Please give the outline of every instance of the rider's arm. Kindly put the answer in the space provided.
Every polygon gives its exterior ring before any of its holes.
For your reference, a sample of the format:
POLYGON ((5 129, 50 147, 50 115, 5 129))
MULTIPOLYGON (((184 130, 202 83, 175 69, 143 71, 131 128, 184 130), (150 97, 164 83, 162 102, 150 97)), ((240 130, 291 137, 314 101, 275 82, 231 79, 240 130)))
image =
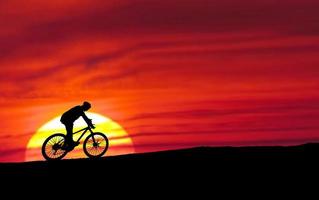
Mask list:
POLYGON ((86 116, 84 112, 82 114, 83 119, 85 120, 89 127, 90 126, 91 128, 95 128, 94 125, 93 125, 91 120, 86 116))

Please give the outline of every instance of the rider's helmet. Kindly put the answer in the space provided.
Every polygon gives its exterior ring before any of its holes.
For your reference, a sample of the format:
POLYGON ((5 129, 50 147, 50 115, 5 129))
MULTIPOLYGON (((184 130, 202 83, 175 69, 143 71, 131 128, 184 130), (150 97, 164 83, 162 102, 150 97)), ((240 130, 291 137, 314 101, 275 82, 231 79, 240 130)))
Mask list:
POLYGON ((85 111, 89 110, 91 108, 91 104, 89 102, 85 101, 85 103, 84 101, 82 106, 85 111))

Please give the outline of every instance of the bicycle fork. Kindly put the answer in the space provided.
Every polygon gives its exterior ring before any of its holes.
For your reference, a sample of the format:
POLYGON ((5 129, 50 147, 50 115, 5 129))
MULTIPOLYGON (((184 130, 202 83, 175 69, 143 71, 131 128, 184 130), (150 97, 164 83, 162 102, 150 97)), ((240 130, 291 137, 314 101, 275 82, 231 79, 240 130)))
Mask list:
POLYGON ((97 144, 96 143, 93 132, 90 128, 89 130, 90 132, 92 137, 93 143, 93 144, 97 144))

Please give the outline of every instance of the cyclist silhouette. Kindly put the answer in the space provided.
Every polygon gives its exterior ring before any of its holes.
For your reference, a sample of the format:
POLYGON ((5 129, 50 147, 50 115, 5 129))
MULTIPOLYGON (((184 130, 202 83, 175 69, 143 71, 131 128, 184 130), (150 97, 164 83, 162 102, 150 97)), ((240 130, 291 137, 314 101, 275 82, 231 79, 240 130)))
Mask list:
POLYGON ((94 129, 95 128, 90 119, 86 116, 84 112, 89 110, 91 108, 91 104, 89 102, 85 102, 81 105, 79 105, 74 107, 67 111, 62 115, 60 120, 63 125, 64 123, 67 132, 65 144, 67 145, 65 146, 74 146, 78 145, 78 142, 74 142, 73 139, 73 125, 76 120, 80 117, 82 116, 83 120, 84 119, 88 126, 94 129))

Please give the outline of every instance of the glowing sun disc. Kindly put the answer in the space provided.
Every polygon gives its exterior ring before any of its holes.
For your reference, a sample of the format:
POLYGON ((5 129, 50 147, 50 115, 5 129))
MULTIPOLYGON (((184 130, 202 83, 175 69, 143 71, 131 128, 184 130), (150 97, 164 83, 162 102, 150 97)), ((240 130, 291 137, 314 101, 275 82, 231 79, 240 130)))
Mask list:
MULTIPOLYGON (((134 147, 131 139, 126 131, 120 125, 109 118, 103 116, 99 114, 87 112, 86 115, 91 119, 93 123, 96 127, 92 132, 102 132, 108 137, 109 141, 109 148, 106 155, 118 155, 123 154, 134 153, 134 147)), ((42 157, 41 150, 42 145, 46 138, 55 133, 66 133, 64 125, 60 121, 60 116, 58 116, 41 126, 31 138, 28 142, 25 157, 25 161, 43 160, 44 158, 42 157)), ((68 154, 66 158, 76 158, 85 157, 82 145, 80 145, 68 154)), ((74 132, 80 129, 87 127, 86 122, 80 117, 74 124, 74 132)), ((73 135, 74 140, 77 140, 81 133, 73 135)), ((81 140, 82 143, 88 134, 88 133, 81 140)))

